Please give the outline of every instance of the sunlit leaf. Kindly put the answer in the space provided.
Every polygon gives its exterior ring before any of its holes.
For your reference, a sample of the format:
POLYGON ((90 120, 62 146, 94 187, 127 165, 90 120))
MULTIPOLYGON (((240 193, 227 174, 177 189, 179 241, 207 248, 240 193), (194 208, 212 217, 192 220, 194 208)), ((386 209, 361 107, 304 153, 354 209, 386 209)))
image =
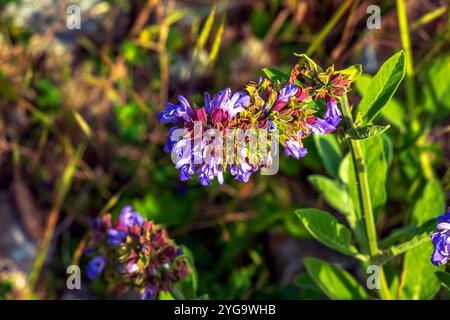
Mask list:
POLYGON ((335 136, 336 135, 314 135, 314 140, 317 150, 327 172, 331 177, 337 178, 338 174, 339 166, 342 158, 340 147, 335 136))
POLYGON ((289 81, 290 75, 278 69, 266 67, 262 69, 263 71, 270 80, 274 81, 285 82, 289 81))
POLYGON ((367 125, 367 126, 351 128, 345 132, 345 138, 350 139, 357 140, 361 140, 368 139, 381 134, 385 132, 390 126, 389 125, 385 126, 375 125, 367 125))
POLYGON ((344 214, 350 214, 354 210, 353 205, 350 199, 347 191, 344 185, 340 184, 338 181, 330 179, 326 177, 318 175, 312 175, 308 177, 308 180, 327 202, 333 208, 344 214))
POLYGON ((346 255, 354 255, 358 253, 357 249, 351 244, 351 231, 345 226, 339 223, 335 217, 326 212, 313 208, 308 209, 300 209, 295 212, 307 230, 320 242, 325 245, 346 255))
POLYGON ((364 289, 351 274, 337 266, 334 265, 316 258, 304 258, 304 264, 308 273, 314 281, 330 299, 355 300, 362 300, 368 298, 368 294, 364 289))
POLYGON ((362 124, 368 124, 372 121, 391 98, 397 89, 403 79, 405 72, 405 56, 403 51, 400 51, 385 62, 377 73, 372 79, 369 86, 365 92, 361 101, 358 107, 358 111, 356 120, 362 122, 362 124))

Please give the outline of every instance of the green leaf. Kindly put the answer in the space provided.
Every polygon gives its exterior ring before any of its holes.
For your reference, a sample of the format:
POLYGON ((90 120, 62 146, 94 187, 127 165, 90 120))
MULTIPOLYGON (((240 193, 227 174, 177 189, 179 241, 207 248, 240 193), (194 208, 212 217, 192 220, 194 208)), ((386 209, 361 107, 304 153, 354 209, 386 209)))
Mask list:
POLYGON ((348 152, 342 159, 339 168, 339 177, 340 181, 346 185, 350 184, 349 183, 349 175, 350 161, 352 161, 350 152, 349 154, 348 152))
POLYGON ((346 227, 338 222, 337 219, 328 213, 314 208, 307 209, 300 209, 295 212, 305 227, 318 241, 327 246, 344 254, 352 256, 358 254, 357 249, 351 243, 351 231, 346 227))
POLYGON ((419 76, 421 81, 423 96, 423 101, 424 109, 433 114, 433 117, 438 120, 442 119, 449 115, 450 111, 450 77, 448 77, 448 70, 450 70, 450 55, 445 55, 441 57, 433 60, 429 62, 419 76))
POLYGON ((438 271, 434 273, 440 281, 443 286, 448 290, 450 290, 450 273, 442 271, 438 271))
POLYGON ((352 203, 352 210, 346 217, 349 224, 353 231, 362 251, 364 251, 366 244, 366 234, 364 222, 361 215, 359 207, 359 197, 357 191, 356 184, 356 177, 354 171, 350 171, 353 167, 351 154, 347 153, 343 158, 340 165, 339 170, 339 178, 345 186, 350 198, 350 202, 352 203))
POLYGON ((308 175, 308 180, 313 186, 325 199, 329 205, 340 212, 344 214, 350 214, 353 210, 353 205, 350 198, 345 186, 340 183, 339 182, 320 175, 308 175))
POLYGON ((419 236, 425 233, 428 233, 434 230, 436 225, 436 220, 437 219, 433 218, 424 223, 417 228, 416 223, 415 223, 395 229, 386 237, 380 243, 381 247, 387 247, 393 245, 398 241, 403 239, 403 241, 408 240, 412 240, 413 237, 419 236))
POLYGON ((362 66, 359 64, 355 65, 354 65, 342 70, 337 71, 336 73, 337 73, 348 76, 349 81, 354 81, 360 77, 362 73, 362 66))
POLYGON ((313 61, 308 55, 304 54, 302 54, 294 53, 295 56, 299 57, 298 65, 301 66, 299 67, 305 66, 313 70, 315 71, 313 72, 319 73, 323 72, 322 68, 313 61))
POLYGON ((342 157, 340 148, 336 138, 334 135, 313 135, 316 148, 321 159, 324 165, 326 172, 332 177, 337 178, 338 176, 339 167, 342 157))
POLYGON ((159 294, 159 295, 158 299, 161 300, 175 300, 175 299, 172 294, 168 291, 161 291, 159 294))
POLYGON ((381 134, 387 130, 390 126, 389 125, 385 126, 377 125, 369 125, 361 127, 357 127, 350 129, 345 132, 345 139, 361 140, 368 139, 381 134))
POLYGON ((273 19, 266 10, 260 9, 255 9, 257 10, 252 10, 252 12, 250 18, 250 22, 252 29, 253 33, 257 38, 262 39, 263 39, 269 30, 272 24, 273 20, 273 19))
POLYGON ((265 67, 267 68, 265 68, 262 69, 263 71, 270 80, 275 81, 284 82, 288 82, 290 78, 290 75, 278 69, 265 67))
MULTIPOLYGON (((430 299, 436 294, 440 287, 440 283, 435 274, 439 269, 433 265, 430 260, 433 250, 433 246, 430 240, 415 248, 408 251, 405 256, 401 283, 403 283, 400 293, 401 299, 430 299)), ((441 187, 438 181, 432 180, 427 183, 421 196, 415 204, 412 218, 414 223, 421 224, 444 213, 445 207, 445 198, 441 187)))
POLYGON ((388 167, 392 164, 393 156, 393 145, 391 140, 389 136, 388 135, 384 135, 382 136, 384 149, 385 157, 388 167))
POLYGON ((356 300, 368 299, 368 294, 364 289, 351 274, 341 268, 316 258, 304 258, 304 264, 308 273, 313 280, 328 297, 332 299, 356 300))
POLYGON ((380 209, 386 202, 387 197, 386 194, 387 164, 387 160, 383 140, 381 136, 377 136, 370 139, 361 141, 367 170, 371 200, 374 213, 376 216, 380 209))
POLYGON ((304 273, 300 275, 295 279, 295 284, 299 286, 299 295, 298 299, 303 300, 322 300, 326 297, 308 273, 304 273))
POLYGON ((385 62, 377 73, 373 78, 358 107, 357 122, 361 121, 364 124, 369 124, 392 97, 403 79, 405 72, 405 56, 403 51, 400 51, 385 62))
MULTIPOLYGON (((405 113, 404 108, 399 101, 392 97, 386 104, 382 109, 380 113, 383 118, 391 124, 399 129, 401 133, 405 132, 406 128, 404 120, 405 118, 405 113)), ((362 98, 369 87, 372 78, 373 77, 367 74, 363 74, 355 81, 356 89, 362 98)))
POLYGON ((430 259, 433 249, 432 241, 429 241, 408 251, 405 255, 405 257, 401 283, 403 284, 400 288, 400 298, 410 300, 420 300, 433 298, 440 288, 440 283, 434 272, 440 270, 432 264, 430 259))
POLYGON ((426 185, 423 191, 422 195, 416 203, 414 207, 413 214, 413 221, 419 225, 424 223, 431 219, 435 218, 439 216, 445 212, 445 195, 440 184, 438 180, 430 180, 426 185))

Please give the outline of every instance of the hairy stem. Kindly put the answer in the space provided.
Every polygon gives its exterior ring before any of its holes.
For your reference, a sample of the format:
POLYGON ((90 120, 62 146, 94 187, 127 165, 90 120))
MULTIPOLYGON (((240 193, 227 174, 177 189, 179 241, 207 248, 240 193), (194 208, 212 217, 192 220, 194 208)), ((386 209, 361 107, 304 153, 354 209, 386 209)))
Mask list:
MULTIPOLYGON (((367 173, 361 144, 359 140, 350 140, 350 148, 353 160, 358 192, 362 214, 365 222, 366 234, 370 257, 373 258, 377 256, 379 252, 375 222, 372 207, 369 186, 367 173)), ((347 96, 344 95, 340 100, 340 103, 347 129, 353 128, 354 124, 347 96)), ((383 299, 390 299, 391 297, 382 265, 379 265, 380 271, 380 282, 381 286, 380 291, 380 297, 383 299)))

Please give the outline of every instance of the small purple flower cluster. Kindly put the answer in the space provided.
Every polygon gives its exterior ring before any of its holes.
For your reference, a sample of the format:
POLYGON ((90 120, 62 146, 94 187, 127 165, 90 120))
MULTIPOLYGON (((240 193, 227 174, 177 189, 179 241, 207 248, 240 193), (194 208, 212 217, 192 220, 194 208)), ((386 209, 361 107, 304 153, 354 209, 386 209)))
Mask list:
POLYGON ((284 84, 280 81, 272 81, 268 79, 262 79, 257 83, 251 82, 245 90, 234 93, 228 87, 211 98, 208 92, 204 94, 204 106, 199 107, 193 106, 183 97, 179 96, 179 104, 168 103, 167 107, 158 117, 159 122, 172 124, 164 151, 176 155, 176 167, 180 172, 181 181, 189 180, 196 173, 201 184, 207 187, 216 177, 221 185, 224 181, 224 172, 228 172, 238 181, 247 182, 251 174, 263 168, 270 167, 278 148, 273 139, 267 140, 267 152, 252 152, 246 143, 237 141, 233 147, 234 153, 231 161, 218 151, 224 144, 224 136, 231 130, 266 130, 269 134, 276 131, 279 142, 284 148, 284 153, 297 159, 307 155, 307 150, 301 141, 312 134, 326 134, 335 131, 341 120, 341 113, 335 98, 347 93, 352 82, 349 76, 344 72, 336 71, 331 67, 324 71, 309 59, 292 70, 289 83, 284 84), (212 129, 222 133, 220 137, 212 137, 202 134, 212 129), (197 162, 193 160, 200 156, 203 161, 197 162), (200 132, 194 129, 200 124, 200 132), (324 115, 319 117, 316 113, 324 115))
POLYGON ((106 280, 111 291, 118 295, 130 290, 140 291, 142 299, 158 299, 160 291, 170 291, 173 285, 179 281, 191 271, 184 257, 182 248, 176 246, 172 240, 168 238, 166 231, 153 223, 144 219, 138 212, 134 211, 131 206, 125 206, 113 227, 110 213, 93 220, 90 242, 85 252, 92 257, 87 266, 87 276, 91 281, 102 276, 106 280))
POLYGON ((450 211, 448 211, 441 216, 437 218, 437 223, 438 221, 437 227, 440 231, 432 234, 431 239, 434 246, 434 250, 431 259, 432 263, 437 266, 443 265, 447 263, 450 257, 450 211))

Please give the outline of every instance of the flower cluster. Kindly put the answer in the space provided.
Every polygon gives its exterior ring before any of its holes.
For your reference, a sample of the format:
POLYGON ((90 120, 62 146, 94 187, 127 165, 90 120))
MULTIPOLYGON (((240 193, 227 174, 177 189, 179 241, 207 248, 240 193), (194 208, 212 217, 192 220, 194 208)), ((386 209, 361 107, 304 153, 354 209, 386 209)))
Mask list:
POLYGON ((184 257, 182 248, 176 246, 172 240, 168 238, 166 231, 153 223, 144 219, 138 212, 134 211, 131 206, 126 206, 113 226, 110 213, 94 220, 89 244, 86 251, 92 257, 87 266, 87 276, 91 281, 102 276, 106 281, 111 291, 118 294, 131 290, 136 290, 140 292, 142 299, 157 299, 161 291, 169 291, 175 283, 179 281, 191 271, 184 257))
POLYGON ((446 264, 450 257, 450 211, 447 211, 445 214, 437 218, 437 223, 438 221, 437 227, 440 231, 432 234, 431 239, 434 246, 434 250, 431 259, 432 263, 437 266, 446 264))
POLYGON ((271 166, 275 156, 278 156, 278 141, 284 149, 284 153, 297 159, 307 155, 307 150, 301 141, 312 134, 326 134, 335 131, 341 120, 341 113, 335 98, 347 93, 353 80, 352 73, 345 70, 336 71, 331 67, 324 71, 305 55, 301 55, 300 61, 283 81, 276 79, 261 79, 256 83, 251 81, 243 91, 233 93, 228 87, 212 97, 205 92, 204 105, 200 107, 192 106, 184 97, 179 96, 179 104, 168 103, 167 107, 158 117, 159 122, 172 124, 164 151, 168 153, 172 152, 176 157, 176 168, 180 170, 180 180, 186 181, 196 174, 202 185, 208 186, 215 177, 222 185, 224 172, 229 172, 235 179, 246 183, 252 173, 271 166), (232 139, 231 147, 232 155, 223 153, 223 145, 229 141, 229 133, 233 130, 242 130, 244 139, 232 139), (272 136, 265 140, 265 146, 258 140, 260 129, 272 136), (258 148, 252 149, 249 145, 249 137, 253 134, 256 138, 258 148), (218 137, 205 134, 211 131, 222 133, 218 137), (249 136, 246 132, 253 132, 249 136))

